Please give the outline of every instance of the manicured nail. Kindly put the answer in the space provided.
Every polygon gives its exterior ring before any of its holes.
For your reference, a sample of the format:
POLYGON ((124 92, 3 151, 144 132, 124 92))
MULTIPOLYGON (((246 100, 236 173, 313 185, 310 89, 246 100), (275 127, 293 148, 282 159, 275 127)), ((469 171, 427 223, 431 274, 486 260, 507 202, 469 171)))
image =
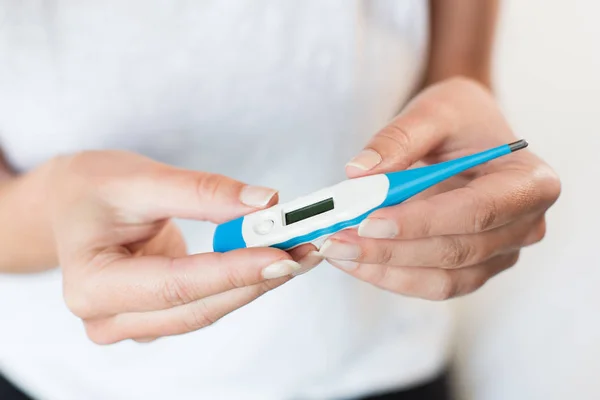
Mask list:
POLYGON ((300 264, 292 260, 280 260, 266 267, 262 271, 262 275, 264 279, 273 279, 283 277, 291 274, 301 268, 300 264))
POLYGON ((338 260, 352 260, 357 259, 360 255, 360 247, 357 245, 345 242, 334 240, 327 240, 321 247, 319 252, 322 256, 326 258, 330 258, 338 260))
POLYGON ((336 260, 332 260, 331 263, 347 271, 351 271, 356 269, 359 265, 359 263, 354 261, 336 260))
POLYGON ((398 232, 397 224, 391 220, 383 219, 371 218, 367 218, 361 222, 358 228, 358 235, 362 237, 371 238, 392 238, 396 236, 398 232))
POLYGON ((297 276, 305 273, 312 269, 321 263, 324 259, 320 253, 316 251, 311 251, 298 262, 302 266, 299 270, 292 273, 292 276, 297 276))
POLYGON ((349 162, 345 165, 355 167, 360 169, 366 171, 370 170, 382 162, 382 158, 380 154, 374 150, 370 149, 363 150, 355 157, 349 162))
POLYGON ((268 188, 256 186, 250 186, 248 185, 243 188, 240 194, 240 199, 242 203, 248 206, 253 207, 262 207, 266 206, 277 192, 275 190, 268 188))

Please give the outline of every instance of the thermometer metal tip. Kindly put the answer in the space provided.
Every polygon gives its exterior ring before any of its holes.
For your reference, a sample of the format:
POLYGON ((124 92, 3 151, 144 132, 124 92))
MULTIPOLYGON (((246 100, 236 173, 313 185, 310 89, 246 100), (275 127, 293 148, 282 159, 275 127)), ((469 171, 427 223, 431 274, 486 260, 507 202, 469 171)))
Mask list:
POLYGON ((523 139, 508 144, 510 151, 513 152, 526 148, 528 145, 527 141, 523 139))

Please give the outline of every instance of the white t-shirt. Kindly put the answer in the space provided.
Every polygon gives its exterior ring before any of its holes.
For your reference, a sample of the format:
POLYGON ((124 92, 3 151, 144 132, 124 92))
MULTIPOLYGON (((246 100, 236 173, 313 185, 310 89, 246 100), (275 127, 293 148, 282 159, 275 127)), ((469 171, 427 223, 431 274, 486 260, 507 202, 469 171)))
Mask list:
MULTIPOLYGON (((428 10, 426 0, 316 0, 289 2, 247 0, 232 2, 173 0, 88 1, 72 0, 33 2, 0 0, 0 143, 9 161, 18 171, 26 171, 57 154, 87 149, 118 148, 133 150, 164 162, 192 169, 220 172, 246 182, 278 188, 284 201, 345 179, 343 165, 400 109, 416 87, 426 59, 428 10)), ((295 399, 348 397, 401 387, 432 376, 445 364, 451 323, 446 305, 403 297, 378 289, 324 264, 200 331, 141 345, 130 341, 102 347, 88 341, 81 322, 68 311, 62 300, 60 270, 29 276, 0 276, 0 370, 40 400, 203 399, 295 399)), ((193 221, 179 221, 191 252, 210 251, 214 225, 193 221)))

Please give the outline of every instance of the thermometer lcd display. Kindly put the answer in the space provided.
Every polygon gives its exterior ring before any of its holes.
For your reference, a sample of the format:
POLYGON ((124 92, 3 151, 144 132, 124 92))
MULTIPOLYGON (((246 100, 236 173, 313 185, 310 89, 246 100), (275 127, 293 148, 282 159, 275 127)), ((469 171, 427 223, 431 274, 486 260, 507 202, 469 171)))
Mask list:
POLYGON ((334 203, 333 198, 330 198, 301 208, 290 212, 285 214, 285 220, 286 226, 303 220, 326 212, 334 209, 334 203))

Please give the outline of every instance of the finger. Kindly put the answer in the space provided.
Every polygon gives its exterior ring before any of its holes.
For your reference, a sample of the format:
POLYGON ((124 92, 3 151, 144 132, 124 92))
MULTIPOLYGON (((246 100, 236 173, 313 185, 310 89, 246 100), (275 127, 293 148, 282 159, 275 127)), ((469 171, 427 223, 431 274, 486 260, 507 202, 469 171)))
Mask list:
POLYGON ((444 129, 443 116, 435 115, 424 115, 424 110, 410 105, 407 109, 373 137, 361 152, 346 164, 346 173, 351 178, 357 177, 373 173, 379 173, 406 169, 421 159, 432 149, 439 146, 447 133, 444 129))
MULTIPOLYGON (((490 101, 490 95, 479 85, 464 82, 466 80, 455 80, 441 85, 432 85, 415 97, 392 122, 374 135, 363 151, 347 164, 346 169, 348 176, 355 177, 376 173, 404 170, 433 152, 443 144, 446 151, 465 150, 469 145, 468 135, 473 129, 474 120, 482 117, 472 114, 473 98, 490 101), (466 109, 470 114, 468 118, 463 117, 466 109), (446 143, 448 138, 452 138, 452 143, 446 143), (455 96, 456 92, 464 94, 461 96, 455 96), (463 95, 469 90, 469 96, 463 95)), ((515 138, 502 121, 495 121, 497 129, 502 135, 478 137, 478 145, 483 147, 471 150, 478 151, 494 145, 500 145, 515 138)), ((485 127, 491 123, 485 119, 480 124, 485 127)), ((494 109, 495 105, 491 102, 485 109, 494 109)))
POLYGON ((477 264, 500 254, 517 250, 525 245, 532 230, 536 230, 539 225, 543 225, 543 217, 537 216, 529 216, 504 226, 478 234, 436 236, 428 238, 409 240, 381 239, 368 239, 360 238, 355 231, 341 232, 333 238, 328 240, 321 249, 321 254, 328 259, 339 259, 361 263, 400 266, 448 268, 461 268, 471 265, 477 264))
POLYGON ((311 243, 307 243, 294 248, 288 251, 288 252, 292 258, 293 259, 297 261, 302 259, 308 255, 313 251, 315 251, 316 247, 312 244, 311 243))
POLYGON ((264 282, 257 284, 238 288, 201 299, 171 309, 149 312, 121 314, 106 318, 85 322, 87 336, 96 344, 110 344, 129 339, 134 339, 138 341, 143 341, 147 338, 155 338, 186 333, 207 327, 231 312, 249 303, 268 291, 274 289, 291 278, 287 277, 264 282))
MULTIPOLYGON (((383 289, 408 296, 432 300, 445 300, 471 293, 481 287, 492 277, 516 264, 519 256, 518 252, 500 255, 474 266, 453 270, 435 268, 399 267, 380 265, 362 264, 357 268, 348 272, 353 276, 370 283, 383 289)), ((332 265, 345 269, 332 259, 332 265)))
POLYGON ((289 252, 293 259, 298 261, 301 267, 300 269, 292 273, 292 276, 296 276, 301 275, 311 270, 322 262, 324 258, 317 250, 313 244, 306 244, 301 246, 300 246, 293 249, 289 252))
POLYGON ((125 210, 127 215, 137 216, 135 221, 124 221, 129 222, 152 221, 172 217, 206 220, 218 223, 244 215, 255 210, 264 208, 277 202, 277 192, 273 189, 257 186, 251 186, 222 175, 192 171, 169 167, 162 167, 153 172, 139 176, 132 180, 125 181, 111 186, 110 195, 110 204, 121 210, 125 210))
POLYGON ((270 248, 240 249, 226 253, 207 253, 172 259, 158 256, 129 257, 125 254, 118 258, 111 252, 109 260, 96 259, 99 268, 89 269, 80 269, 83 274, 77 275, 76 268, 65 278, 64 293, 67 304, 73 313, 84 319, 94 318, 128 312, 138 312, 165 309, 187 303, 238 287, 251 286, 264 281, 290 275, 302 267, 285 252, 270 248))
POLYGON ((556 199, 557 187, 553 172, 542 165, 532 170, 510 169, 479 177, 464 187, 423 199, 377 210, 361 223, 358 229, 359 235, 363 237, 412 239, 440 235, 477 233, 501 226, 530 213, 541 213, 550 207, 556 199))

